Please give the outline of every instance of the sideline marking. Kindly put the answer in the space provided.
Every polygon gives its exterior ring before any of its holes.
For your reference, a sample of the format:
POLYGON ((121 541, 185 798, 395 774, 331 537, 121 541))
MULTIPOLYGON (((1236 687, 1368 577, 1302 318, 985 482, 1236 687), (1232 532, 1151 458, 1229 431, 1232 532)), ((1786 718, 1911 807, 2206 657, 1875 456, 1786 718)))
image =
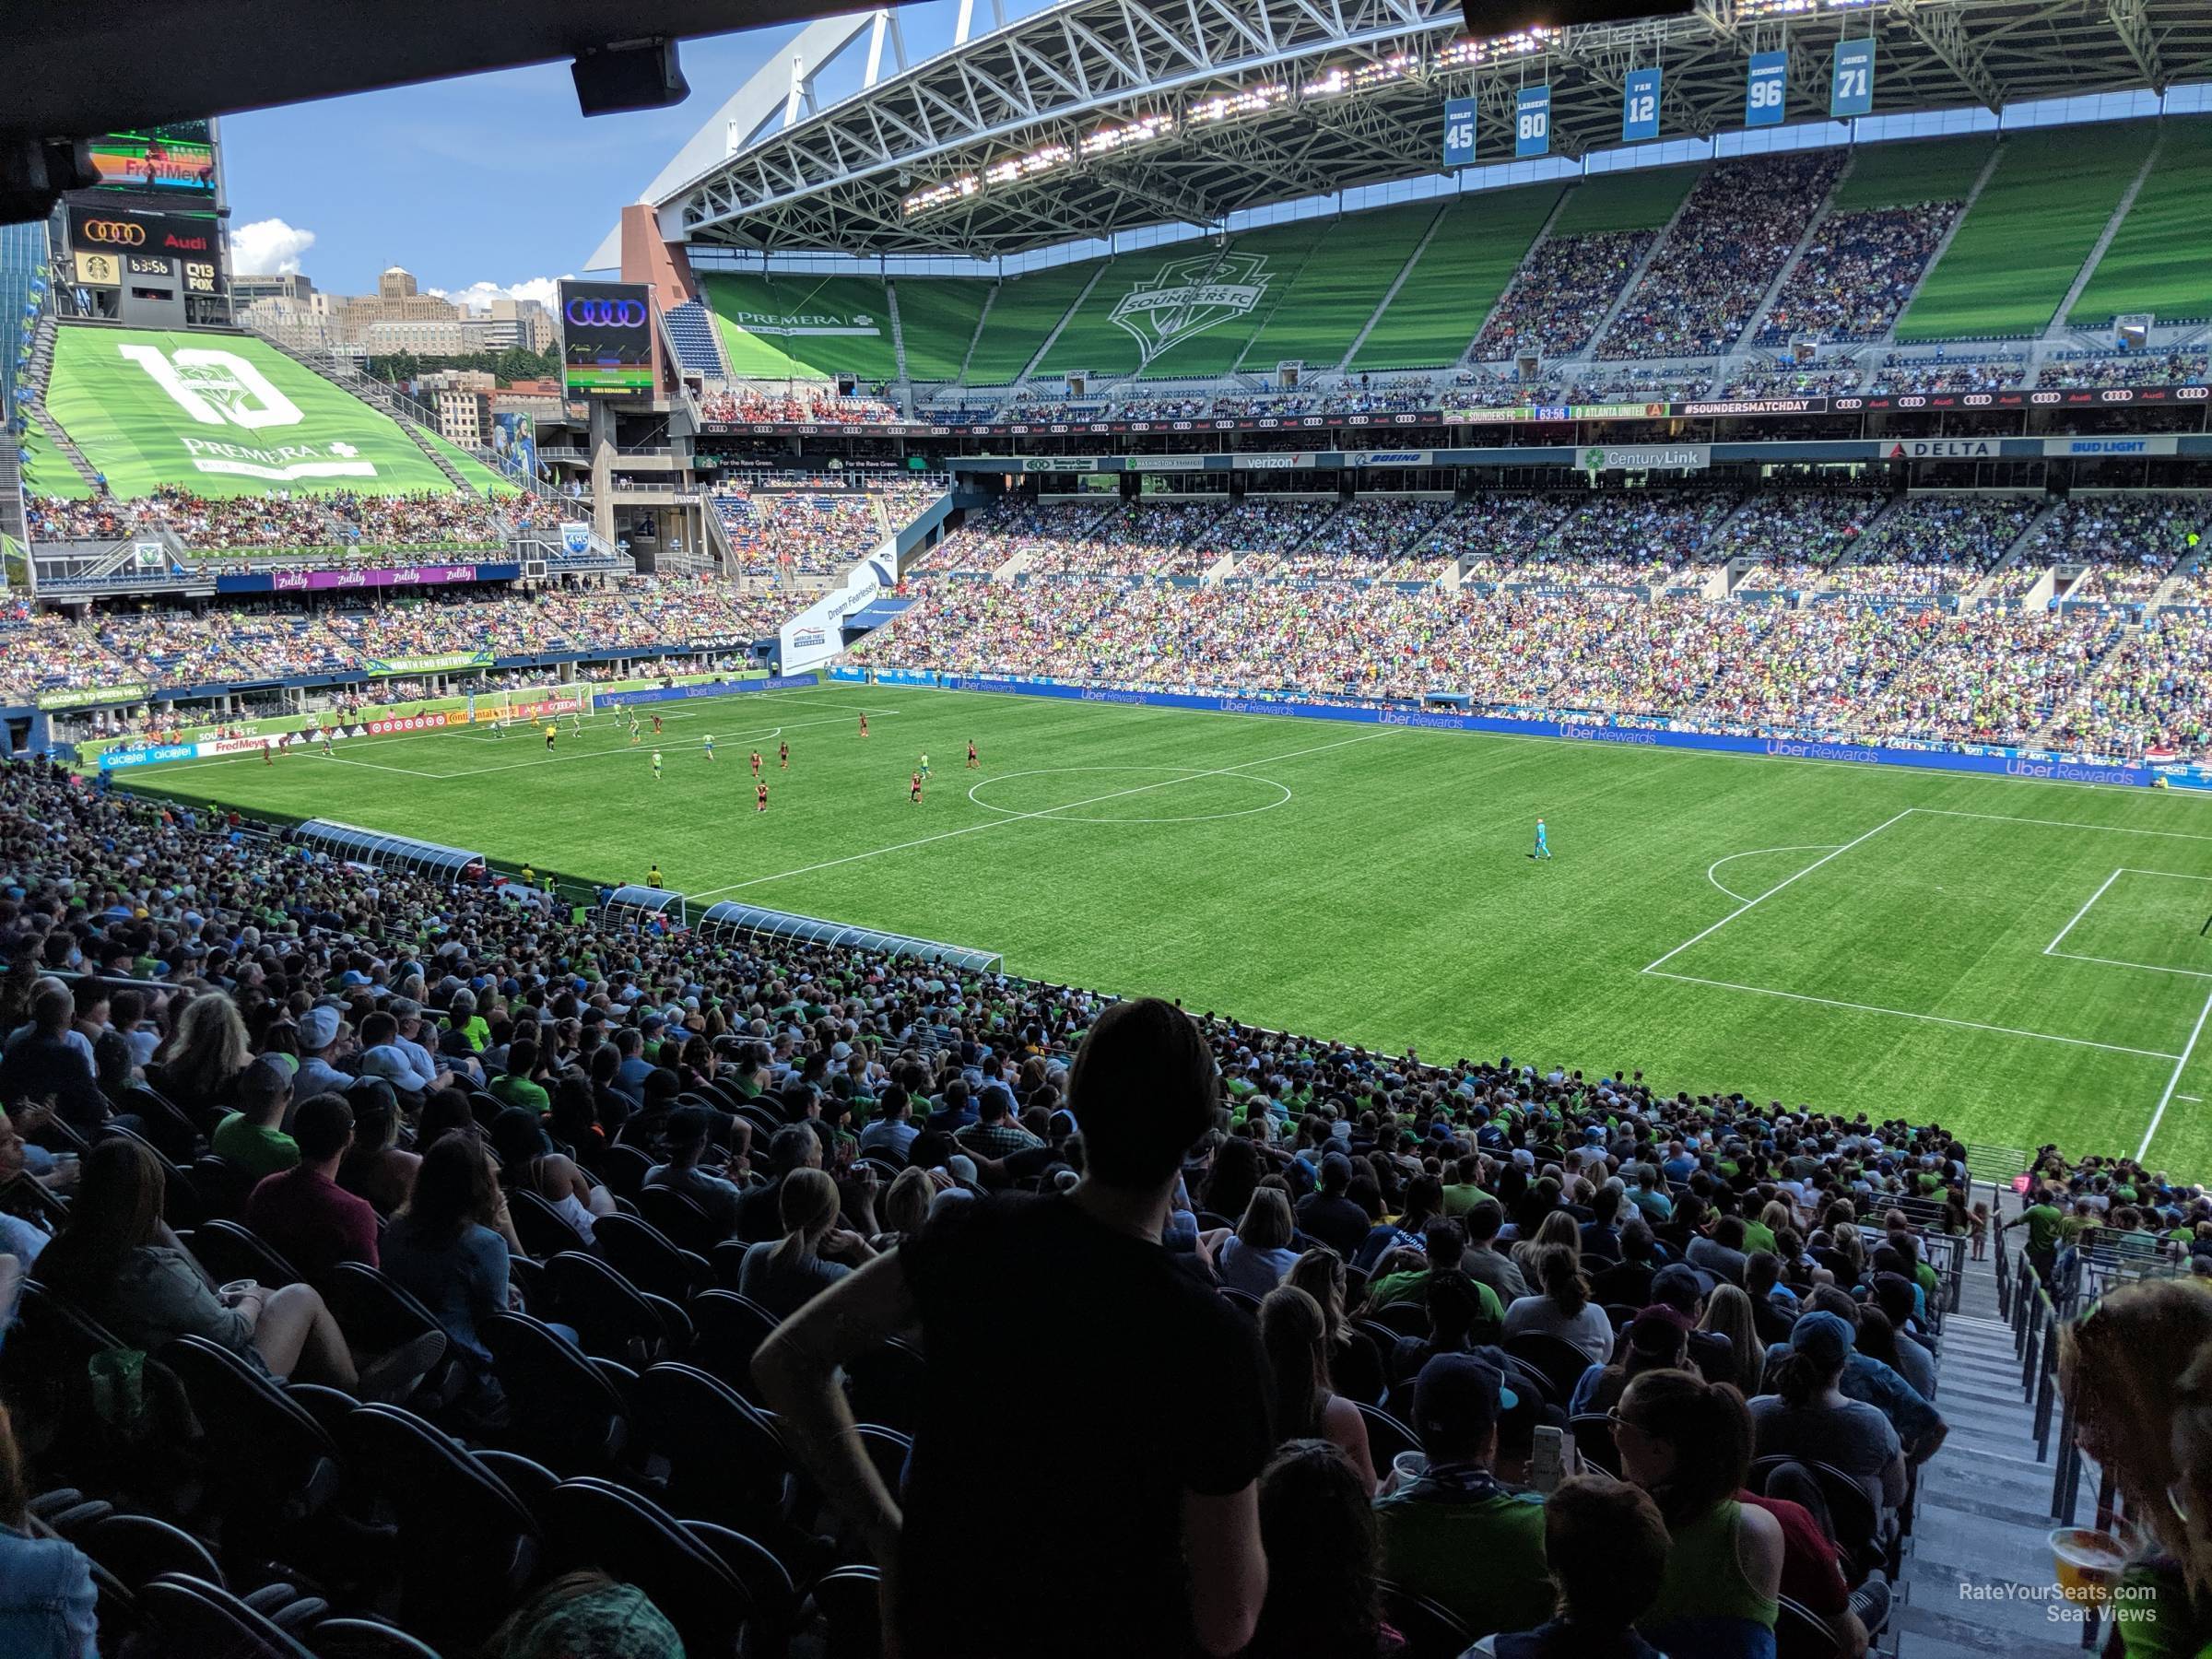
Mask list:
POLYGON ((727 893, 865 860, 888 853, 1030 820, 1208 777, 1239 774, 1247 767, 1266 765, 1390 735, 1397 728, 1384 728, 1304 749, 1189 774, 1182 777, 1122 790, 1029 813, 1006 816, 918 839, 719 887, 688 897, 696 903, 727 893))
POLYGON ((2203 1031, 2208 1017, 2212 1017, 2212 995, 2208 995, 2182 1053, 2175 1057, 2175 1065, 2136 1156, 2138 1162, 2147 1157, 2152 1142, 2196 1043, 2203 1031))

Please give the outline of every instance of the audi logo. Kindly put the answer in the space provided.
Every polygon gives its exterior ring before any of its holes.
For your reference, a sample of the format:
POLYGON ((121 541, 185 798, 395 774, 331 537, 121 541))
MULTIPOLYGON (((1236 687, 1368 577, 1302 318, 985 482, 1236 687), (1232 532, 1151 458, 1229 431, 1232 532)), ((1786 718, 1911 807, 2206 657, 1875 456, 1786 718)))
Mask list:
POLYGON ((565 309, 568 321, 581 326, 621 327, 629 328, 642 326, 646 320, 646 308, 642 301, 632 300, 618 300, 571 299, 565 309))
POLYGON ((2212 389, 2201 386, 2184 386, 2174 389, 2173 396, 2178 400, 2203 400, 2212 394, 2212 389))
POLYGON ((138 246, 145 242, 147 233, 143 226, 132 221, 83 221, 80 226, 81 234, 88 241, 121 246, 138 246))

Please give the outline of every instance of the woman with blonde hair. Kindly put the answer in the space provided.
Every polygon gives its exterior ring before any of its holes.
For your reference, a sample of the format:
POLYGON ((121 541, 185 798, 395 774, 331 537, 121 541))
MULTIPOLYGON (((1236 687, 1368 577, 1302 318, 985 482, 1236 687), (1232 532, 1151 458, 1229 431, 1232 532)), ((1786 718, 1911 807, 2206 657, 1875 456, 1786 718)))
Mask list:
POLYGON ((1765 1363, 1765 1347, 1756 1333, 1753 1306, 1746 1290, 1735 1285, 1721 1284, 1709 1296, 1697 1330, 1728 1337, 1731 1352, 1724 1366, 1712 1359, 1699 1368, 1709 1382, 1729 1382, 1747 1399, 1759 1392, 1765 1363))
POLYGON ((1324 1438, 1344 1452, 1359 1476, 1363 1492, 1371 1497, 1377 1485, 1364 1419, 1354 1403, 1331 1390, 1328 1381, 1325 1319, 1317 1301, 1303 1290, 1285 1284, 1269 1293, 1261 1305, 1259 1319, 1261 1340, 1274 1381, 1275 1429, 1277 1443, 1288 1440, 1324 1438))
POLYGON ((1572 1214, 1563 1209, 1555 1209, 1546 1216, 1532 1237, 1516 1241, 1510 1252, 1515 1265, 1529 1282, 1535 1283, 1537 1277, 1535 1265, 1538 1252, 1548 1247, 1568 1249, 1579 1267, 1581 1253, 1581 1232, 1572 1214))
POLYGON ((1315 1246, 1299 1256, 1283 1283, 1308 1292, 1321 1309, 1325 1324, 1324 1344, 1331 1386, 1356 1400, 1378 1405, 1383 1390, 1382 1361, 1377 1346, 1366 1333, 1353 1327, 1346 1319, 1347 1274, 1340 1255, 1324 1246, 1315 1246))
POLYGON ((2212 1641, 2212 1296, 2192 1278, 2142 1280, 2108 1294, 2061 1334, 2060 1379, 2076 1414, 2076 1441, 2119 1485, 2127 1515, 2139 1528, 2124 1577, 2131 1616, 2116 1624, 2127 1656, 2195 1653, 2212 1641))
POLYGON ((896 1246, 900 1241, 919 1232, 928 1218, 937 1189, 928 1171, 910 1165, 894 1178, 880 1202, 883 1230, 870 1243, 877 1253, 896 1246))
POLYGON ((233 1088, 253 1058, 243 1019, 231 999, 218 993, 196 996, 186 1006, 167 1041, 158 1050, 150 1080, 171 1100, 196 1121, 206 1123, 218 1109, 229 1105, 233 1088))
POLYGON ((1222 1284, 1261 1298, 1276 1288, 1297 1261, 1297 1253, 1288 1247, 1295 1233, 1294 1216, 1286 1192, 1264 1185, 1253 1192, 1233 1233, 1219 1228, 1201 1236, 1222 1284))
POLYGON ((858 1235, 837 1229, 841 1200, 833 1179, 821 1170, 802 1168, 787 1173, 778 1197, 783 1237, 755 1243, 747 1248, 740 1265, 739 1291, 783 1319, 876 1253, 858 1235))

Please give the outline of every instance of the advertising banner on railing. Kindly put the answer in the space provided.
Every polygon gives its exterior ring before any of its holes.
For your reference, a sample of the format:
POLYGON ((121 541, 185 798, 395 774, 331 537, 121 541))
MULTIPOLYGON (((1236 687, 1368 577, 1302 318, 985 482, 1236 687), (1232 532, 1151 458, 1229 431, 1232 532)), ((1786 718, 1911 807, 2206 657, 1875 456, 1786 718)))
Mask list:
POLYGON ((363 671, 373 677, 386 677, 440 673, 489 667, 494 660, 491 652, 486 650, 362 659, 363 671))
POLYGON ((279 592, 355 589, 376 589, 467 582, 478 579, 478 566, 472 564, 304 571, 278 571, 270 572, 265 586, 279 592))
POLYGON ((126 681, 102 687, 85 687, 42 692, 34 697, 35 706, 43 712, 101 705, 128 703, 145 700, 149 694, 150 688, 144 682, 126 681))
POLYGON ((820 684, 819 677, 812 672, 795 675, 775 676, 760 675, 747 677, 724 679, 671 688, 655 688, 604 694, 595 700, 601 708, 645 704, 749 692, 760 692, 811 688, 820 684))

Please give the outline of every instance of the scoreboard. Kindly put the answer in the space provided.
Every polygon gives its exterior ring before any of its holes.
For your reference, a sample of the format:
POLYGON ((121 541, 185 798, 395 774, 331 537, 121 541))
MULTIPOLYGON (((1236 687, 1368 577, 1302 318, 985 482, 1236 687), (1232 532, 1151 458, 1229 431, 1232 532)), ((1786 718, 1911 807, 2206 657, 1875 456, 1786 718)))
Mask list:
POLYGON ((198 120, 107 134, 88 141, 99 182, 65 197, 68 277, 100 314, 147 325, 166 326, 228 320, 218 143, 213 123, 198 120))

